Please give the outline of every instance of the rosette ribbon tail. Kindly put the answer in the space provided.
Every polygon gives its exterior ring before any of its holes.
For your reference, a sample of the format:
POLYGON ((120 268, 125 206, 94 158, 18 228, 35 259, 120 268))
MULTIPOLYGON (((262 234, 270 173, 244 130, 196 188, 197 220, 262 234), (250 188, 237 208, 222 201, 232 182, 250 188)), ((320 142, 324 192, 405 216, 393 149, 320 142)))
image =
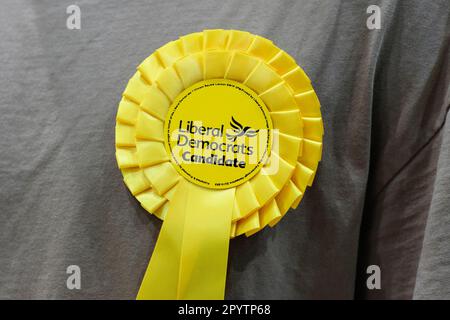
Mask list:
POLYGON ((193 184, 185 180, 181 180, 177 187, 168 212, 161 229, 154 251, 152 255, 137 296, 138 300, 149 299, 170 300, 224 299, 225 286, 233 204, 235 200, 235 188, 220 190, 207 189, 193 184))

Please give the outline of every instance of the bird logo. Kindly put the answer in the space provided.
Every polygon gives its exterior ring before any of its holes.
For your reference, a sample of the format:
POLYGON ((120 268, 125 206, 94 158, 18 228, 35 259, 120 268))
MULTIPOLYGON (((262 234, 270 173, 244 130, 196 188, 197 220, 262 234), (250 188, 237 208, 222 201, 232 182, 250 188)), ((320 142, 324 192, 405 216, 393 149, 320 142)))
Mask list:
POLYGON ((245 127, 232 117, 230 123, 230 124, 233 129, 231 130, 235 133, 233 134, 226 134, 229 141, 235 142, 237 138, 246 135, 244 136, 251 137, 255 137, 257 134, 259 130, 254 130, 253 128, 252 130, 250 126, 245 126, 245 127))

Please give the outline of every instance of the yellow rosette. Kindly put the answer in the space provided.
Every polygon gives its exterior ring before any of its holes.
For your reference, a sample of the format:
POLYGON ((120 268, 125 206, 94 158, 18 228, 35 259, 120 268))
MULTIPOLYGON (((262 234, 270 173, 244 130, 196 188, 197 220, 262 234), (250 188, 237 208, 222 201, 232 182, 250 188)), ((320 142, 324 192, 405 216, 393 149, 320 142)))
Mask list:
POLYGON ((145 209, 164 221, 152 256, 138 294, 137 299, 224 299, 229 239, 242 235, 250 236, 267 226, 274 227, 289 209, 298 207, 307 187, 312 184, 322 153, 323 126, 319 102, 309 79, 292 57, 265 38, 242 31, 232 30, 207 30, 184 36, 161 47, 140 64, 137 71, 129 81, 119 105, 116 124, 116 157, 126 185, 145 209))

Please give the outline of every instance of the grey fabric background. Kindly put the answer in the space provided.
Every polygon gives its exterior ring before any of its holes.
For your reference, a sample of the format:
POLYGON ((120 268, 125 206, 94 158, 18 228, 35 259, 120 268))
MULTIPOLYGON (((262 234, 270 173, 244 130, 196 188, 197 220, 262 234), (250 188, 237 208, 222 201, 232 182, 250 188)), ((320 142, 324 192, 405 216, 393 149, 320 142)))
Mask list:
POLYGON ((309 75, 321 101, 325 130, 323 159, 314 185, 308 191, 298 209, 292 210, 275 228, 265 230, 250 238, 242 237, 231 241, 226 298, 254 299, 450 298, 450 120, 445 121, 449 103, 449 22, 450 2, 446 0, 422 1, 339 1, 335 0, 269 1, 39 1, 10 0, 2 2, 0 16, 0 298, 96 299, 105 298, 131 299, 135 297, 162 223, 146 213, 124 186, 114 155, 114 129, 117 106, 126 83, 139 63, 161 45, 182 35, 209 28, 241 29, 267 37, 293 56, 309 75), (366 28, 367 6, 375 3, 382 8, 382 29, 370 31, 366 28), (73 264, 81 266, 82 290, 67 290, 66 285, 66 267, 73 264), (381 290, 366 290, 366 267, 373 263, 381 266, 381 290), (81 30, 67 30, 66 25, 66 7, 74 3, 81 7, 81 30))

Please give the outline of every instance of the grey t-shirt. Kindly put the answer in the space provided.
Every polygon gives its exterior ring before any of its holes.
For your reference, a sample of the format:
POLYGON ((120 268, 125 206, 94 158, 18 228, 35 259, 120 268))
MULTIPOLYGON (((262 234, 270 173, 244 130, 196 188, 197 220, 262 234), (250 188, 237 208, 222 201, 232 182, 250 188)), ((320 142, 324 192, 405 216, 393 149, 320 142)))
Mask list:
POLYGON ((315 181, 296 210, 291 210, 274 229, 269 228, 249 238, 240 237, 231 241, 226 293, 228 299, 254 299, 450 298, 450 122, 448 118, 450 73, 449 20, 450 4, 449 0, 419 1, 338 1, 334 0, 268 1, 77 1, 81 9, 81 30, 66 29, 66 9, 73 1, 39 1, 9 0, 1 4, 0 17, 0 298, 74 298, 110 298, 131 299, 135 297, 162 224, 143 209, 125 187, 115 161, 114 136, 115 116, 122 91, 138 64, 160 46, 187 33, 216 28, 245 30, 269 38, 295 58, 308 74, 321 102, 325 129, 323 158, 315 181), (68 265, 78 265, 81 270, 81 290, 69 290, 66 286, 68 265), (381 290, 368 290, 366 268, 377 264, 381 271, 381 290), (368 5, 378 5, 381 10, 381 29, 371 30, 366 26, 368 5))

